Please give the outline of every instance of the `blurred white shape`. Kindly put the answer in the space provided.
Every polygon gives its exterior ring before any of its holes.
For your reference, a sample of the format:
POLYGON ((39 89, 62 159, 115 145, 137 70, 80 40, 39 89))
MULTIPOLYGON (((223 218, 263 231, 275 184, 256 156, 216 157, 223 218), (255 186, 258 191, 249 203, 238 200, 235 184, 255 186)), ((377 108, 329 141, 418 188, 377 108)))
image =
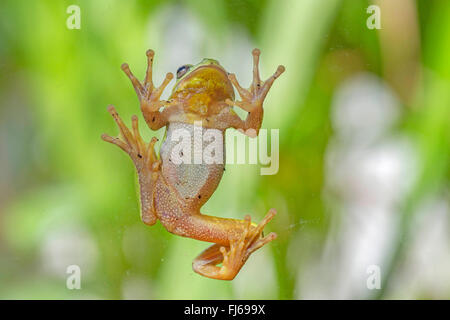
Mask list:
POLYGON ((398 120, 399 110, 398 102, 393 93, 379 78, 374 75, 367 73, 362 73, 344 82, 336 93, 333 103, 332 116, 332 123, 336 133, 337 137, 345 139, 347 143, 362 142, 370 142, 379 137, 384 133, 398 120))
POLYGON ((348 201, 367 203, 374 205, 388 205, 394 201, 400 200, 407 192, 414 181, 417 166, 414 148, 407 138, 398 136, 372 145, 358 145, 346 144, 342 141, 333 140, 328 149, 326 160, 327 164, 327 185, 348 201))
POLYGON ((420 298, 429 299, 441 299, 447 297, 450 291, 450 211, 447 193, 447 197, 435 197, 427 199, 419 209, 412 226, 411 231, 412 239, 408 245, 406 257, 395 276, 389 290, 390 294, 387 298, 402 299, 416 299, 420 298))
POLYGON ((97 262, 98 256, 98 249, 96 243, 89 233, 85 229, 80 226, 65 226, 56 230, 52 230, 45 238, 41 247, 41 265, 44 271, 49 274, 58 277, 67 278, 66 270, 68 266, 73 265, 79 266, 81 270, 81 281, 83 281, 83 277, 87 276, 93 272, 97 262))
MULTIPOLYGON (((339 298, 359 298, 367 296, 370 294, 366 285, 368 275, 366 271, 368 266, 373 265, 383 266, 385 255, 389 250, 396 228, 396 224, 395 213, 388 207, 379 207, 371 205, 367 206, 351 203, 346 209, 346 216, 343 220, 342 230, 340 230, 339 245, 343 247, 341 253, 340 260, 340 276, 336 277, 337 281, 335 295, 339 298)), ((383 269, 381 269, 381 277, 383 277, 383 269)))
POLYGON ((343 83, 336 93, 332 107, 333 123, 336 133, 328 147, 326 158, 326 187, 324 198, 338 197, 329 202, 332 215, 332 225, 323 255, 309 265, 308 271, 300 275, 299 291, 303 298, 354 299, 368 297, 374 293, 366 287, 367 267, 371 265, 381 266, 381 277, 383 277, 383 265, 392 245, 398 222, 396 208, 412 184, 416 166, 416 155, 409 140, 405 137, 392 135, 390 131, 397 120, 399 115, 397 100, 387 85, 383 84, 375 75, 361 74, 343 83))
POLYGON ((395 231, 396 219, 392 211, 387 208, 380 208, 355 204, 350 204, 349 206, 342 208, 342 213, 341 221, 337 221, 333 224, 339 226, 331 230, 326 246, 321 257, 307 265, 304 272, 299 272, 299 290, 301 299, 361 299, 370 295, 371 291, 367 288, 366 283, 368 276, 367 267, 371 265, 377 265, 381 267, 381 277, 383 277, 383 266, 385 255, 388 251, 395 231))

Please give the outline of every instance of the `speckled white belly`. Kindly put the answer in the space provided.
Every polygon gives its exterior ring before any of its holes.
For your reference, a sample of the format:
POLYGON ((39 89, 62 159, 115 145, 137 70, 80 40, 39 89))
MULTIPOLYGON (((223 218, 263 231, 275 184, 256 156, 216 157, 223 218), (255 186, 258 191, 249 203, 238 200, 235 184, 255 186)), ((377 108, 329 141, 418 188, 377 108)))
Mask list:
MULTIPOLYGON (((197 197, 201 189, 207 182, 213 172, 223 172, 225 161, 225 145, 222 131, 215 129, 196 127, 192 124, 178 123, 170 123, 167 129, 166 137, 161 146, 160 153, 163 165, 162 168, 162 173, 167 182, 176 188, 181 197, 186 199, 197 197), (222 141, 220 145, 222 153, 219 157, 222 159, 221 163, 208 164, 202 156, 210 142, 202 140, 207 130, 212 133, 222 137, 222 141), (181 154, 177 157, 180 152, 182 139, 186 139, 185 141, 189 142, 191 158, 190 156, 190 163, 180 163, 181 154), (195 159, 202 160, 200 164, 193 163, 195 159)), ((188 158, 183 152, 184 159, 188 158)), ((185 142, 185 147, 189 144, 185 142)))

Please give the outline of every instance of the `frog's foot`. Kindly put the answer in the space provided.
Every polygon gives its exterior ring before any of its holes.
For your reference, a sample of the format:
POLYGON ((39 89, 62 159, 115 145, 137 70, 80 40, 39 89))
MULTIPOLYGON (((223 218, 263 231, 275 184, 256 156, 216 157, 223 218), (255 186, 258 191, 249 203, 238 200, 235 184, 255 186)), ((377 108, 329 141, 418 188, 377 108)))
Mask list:
POLYGON ((254 252, 277 237, 276 233, 272 232, 263 238, 262 233, 266 224, 268 224, 276 214, 275 209, 271 209, 260 223, 255 228, 251 223, 250 216, 246 216, 247 225, 239 238, 235 240, 231 240, 229 248, 221 247, 220 250, 223 256, 223 261, 220 273, 224 280, 232 280, 237 274, 245 263, 249 256, 254 252))
POLYGON ((152 71, 153 65, 154 51, 149 49, 146 53, 148 60, 146 75, 144 81, 140 82, 133 74, 130 69, 127 63, 122 64, 121 68, 125 73, 131 81, 134 88, 138 96, 142 109, 148 110, 153 112, 158 111, 162 107, 169 104, 169 102, 160 100, 161 95, 167 86, 174 77, 172 73, 167 73, 165 78, 160 86, 155 89, 152 78, 152 71))
POLYGON ((114 137, 104 134, 101 136, 104 141, 111 143, 119 147, 129 155, 136 167, 138 175, 140 187, 141 209, 141 218, 144 223, 150 225, 155 224, 157 219, 153 205, 153 194, 154 186, 160 172, 161 162, 157 157, 154 149, 154 145, 159 140, 154 136, 148 144, 144 142, 139 132, 138 123, 138 119, 135 114, 132 118, 132 132, 128 129, 113 106, 109 106, 108 110, 113 117, 119 128, 122 138, 114 137))
POLYGON ((264 237, 262 234, 264 228, 272 219, 276 213, 275 209, 271 209, 262 221, 257 225, 252 224, 249 216, 244 217, 246 224, 242 233, 237 238, 230 240, 230 244, 226 247, 215 244, 207 249, 194 260, 193 267, 194 271, 206 277, 223 280, 233 280, 252 253, 271 241, 276 239, 277 235, 273 232, 264 237), (222 263, 220 267, 216 265, 222 263))
POLYGON ((241 101, 232 101, 228 98, 226 102, 231 106, 236 106, 241 108, 248 112, 252 112, 256 109, 261 108, 264 100, 273 83, 285 70, 284 66, 279 66, 274 74, 269 78, 265 81, 261 81, 259 71, 259 62, 260 50, 255 48, 252 52, 253 58, 253 80, 251 85, 249 89, 244 89, 239 83, 236 78, 235 74, 230 74, 229 78, 233 85, 235 86, 241 97, 241 101))
POLYGON ((129 155, 133 161, 138 171, 138 172, 147 171, 157 173, 160 169, 161 162, 157 158, 154 148, 155 143, 159 140, 154 136, 148 144, 144 142, 139 132, 138 123, 138 119, 136 115, 132 115, 132 131, 129 130, 122 120, 113 106, 109 106, 108 110, 114 119, 119 128, 120 132, 122 135, 123 139, 117 138, 119 137, 114 138, 106 134, 102 134, 102 139, 119 147, 129 155))

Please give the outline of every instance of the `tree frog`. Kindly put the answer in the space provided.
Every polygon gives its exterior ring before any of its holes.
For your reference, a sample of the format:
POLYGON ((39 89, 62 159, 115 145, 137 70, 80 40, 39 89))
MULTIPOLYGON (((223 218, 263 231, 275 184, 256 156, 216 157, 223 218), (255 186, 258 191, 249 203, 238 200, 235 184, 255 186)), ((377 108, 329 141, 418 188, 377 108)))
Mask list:
MULTIPOLYGON (((286 69, 280 65, 274 74, 265 81, 261 81, 259 71, 260 50, 255 48, 252 52, 253 58, 253 80, 250 88, 244 89, 238 82, 235 75, 227 72, 215 59, 205 59, 196 65, 184 65, 177 70, 175 86, 168 100, 161 100, 161 94, 174 77, 172 73, 168 73, 159 88, 153 85, 152 74, 154 50, 147 50, 148 65, 144 81, 140 81, 135 77, 126 62, 121 67, 130 80, 139 98, 141 111, 148 126, 154 131, 166 126, 166 133, 158 158, 154 146, 157 140, 154 136, 147 144, 141 137, 138 126, 138 118, 134 115, 131 120, 131 130, 126 126, 113 106, 109 106, 108 110, 116 122, 122 137, 112 137, 103 133, 102 139, 119 147, 130 156, 137 170, 140 191, 141 219, 147 225, 153 225, 159 220, 170 233, 212 243, 213 244, 196 257, 192 265, 194 271, 203 276, 215 279, 228 280, 234 279, 251 254, 278 236, 273 232, 263 236, 263 229, 276 214, 276 209, 270 209, 259 225, 252 222, 248 214, 242 219, 221 218, 200 213, 200 209, 216 190, 225 169, 223 161, 216 163, 186 163, 176 164, 171 158, 175 146, 172 137, 179 129, 192 133, 200 126, 202 130, 214 130, 223 137, 227 128, 234 128, 254 138, 258 134, 263 118, 263 102, 273 83, 286 69), (236 106, 248 112, 244 121, 232 109, 236 106), (239 94, 242 100, 235 100, 234 87, 239 94)), ((192 145, 199 142, 191 139, 192 145)))

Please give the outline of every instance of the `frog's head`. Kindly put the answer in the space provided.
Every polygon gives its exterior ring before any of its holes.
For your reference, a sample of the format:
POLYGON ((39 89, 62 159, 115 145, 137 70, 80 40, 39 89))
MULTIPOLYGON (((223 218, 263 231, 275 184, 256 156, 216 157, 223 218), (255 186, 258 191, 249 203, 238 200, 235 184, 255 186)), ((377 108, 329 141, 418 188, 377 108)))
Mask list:
POLYGON ((204 58, 198 65, 182 65, 177 71, 177 80, 170 98, 173 99, 188 99, 187 103, 195 109, 207 107, 213 103, 224 101, 228 99, 234 100, 234 91, 231 83, 228 78, 228 74, 217 60, 204 58))

